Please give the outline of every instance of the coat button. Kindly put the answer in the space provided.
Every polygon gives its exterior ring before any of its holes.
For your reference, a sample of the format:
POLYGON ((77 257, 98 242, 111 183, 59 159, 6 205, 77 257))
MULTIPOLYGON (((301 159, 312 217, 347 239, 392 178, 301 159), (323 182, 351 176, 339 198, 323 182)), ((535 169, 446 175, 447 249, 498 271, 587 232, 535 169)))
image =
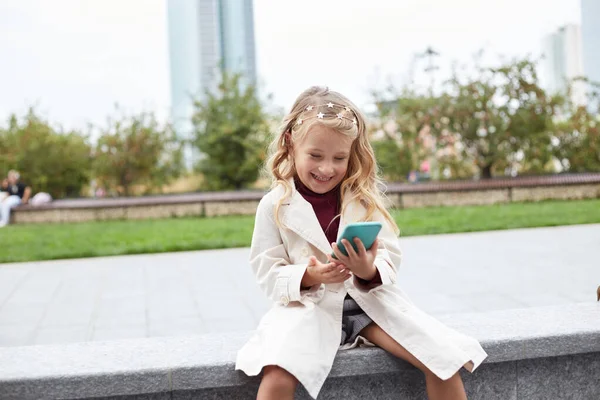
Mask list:
POLYGON ((309 255, 309 249, 307 247, 303 247, 305 248, 302 248, 302 254, 305 258, 306 257, 309 255))
POLYGON ((286 296, 281 296, 280 300, 283 305, 286 306, 289 304, 289 298, 286 296))

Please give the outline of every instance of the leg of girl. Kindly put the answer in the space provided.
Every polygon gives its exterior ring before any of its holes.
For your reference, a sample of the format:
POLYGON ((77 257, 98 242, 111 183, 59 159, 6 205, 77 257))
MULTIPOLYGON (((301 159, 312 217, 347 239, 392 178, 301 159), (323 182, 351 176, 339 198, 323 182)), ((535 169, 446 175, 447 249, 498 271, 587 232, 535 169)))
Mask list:
POLYGON ((257 400, 293 400, 298 380, 291 374, 282 368, 274 365, 270 365, 263 368, 263 375, 257 396, 257 400))
POLYGON ((395 356, 408 362, 420 370, 425 374, 426 385, 426 389, 429 400, 465 400, 467 399, 462 380, 458 372, 446 381, 442 380, 435 375, 430 370, 398 343, 386 333, 375 323, 371 323, 361 331, 360 335, 395 356))

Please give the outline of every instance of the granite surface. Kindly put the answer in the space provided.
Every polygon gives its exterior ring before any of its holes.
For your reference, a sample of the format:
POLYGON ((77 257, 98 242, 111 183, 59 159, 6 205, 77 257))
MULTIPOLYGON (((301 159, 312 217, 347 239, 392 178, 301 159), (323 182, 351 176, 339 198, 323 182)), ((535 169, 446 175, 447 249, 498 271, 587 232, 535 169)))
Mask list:
POLYGON ((600 353, 582 354, 517 361, 517 383, 519 399, 538 400, 552 399, 557 400, 591 400, 600 398, 600 353))
MULTIPOLYGON (((17 399, 22 400, 48 398, 64 399, 148 395, 173 392, 174 397, 205 393, 214 396, 229 393, 252 393, 258 382, 258 377, 251 378, 234 369, 235 354, 252 332, 227 334, 141 339, 56 345, 0 348, 0 399, 17 399)), ((600 376, 600 303, 583 304, 447 316, 442 320, 449 325, 480 340, 489 357, 475 373, 464 375, 467 388, 474 398, 490 399, 501 398, 544 398, 544 390, 550 388, 557 393, 581 392, 582 399, 595 390, 600 392, 600 380, 591 379, 593 375, 600 376)), ((421 374, 407 363, 396 359, 377 348, 361 348, 339 352, 323 392, 324 399, 337 394, 349 398, 356 382, 362 382, 378 398, 381 385, 388 385, 385 393, 405 393, 408 399, 417 388, 412 389, 413 378, 404 378, 421 374)))

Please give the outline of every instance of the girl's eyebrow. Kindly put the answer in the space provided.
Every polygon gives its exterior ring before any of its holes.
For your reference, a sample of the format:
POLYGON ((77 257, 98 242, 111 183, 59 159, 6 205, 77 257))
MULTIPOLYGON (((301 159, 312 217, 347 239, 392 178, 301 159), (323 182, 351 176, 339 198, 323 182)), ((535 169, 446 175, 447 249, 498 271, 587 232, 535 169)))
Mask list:
MULTIPOLYGON (((319 153, 323 152, 323 150, 319 148, 309 148, 308 151, 311 152, 319 152, 319 153)), ((339 155, 348 156, 349 153, 346 151, 340 151, 336 153, 335 154, 335 155, 339 155)))

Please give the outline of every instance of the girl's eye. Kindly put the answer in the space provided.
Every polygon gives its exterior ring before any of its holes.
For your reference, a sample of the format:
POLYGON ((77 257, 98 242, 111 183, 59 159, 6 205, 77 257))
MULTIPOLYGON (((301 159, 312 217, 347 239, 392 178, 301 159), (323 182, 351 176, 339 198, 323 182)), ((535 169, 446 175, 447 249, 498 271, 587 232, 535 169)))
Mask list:
POLYGON ((320 155, 315 154, 311 154, 309 155, 313 158, 318 158, 316 159, 320 158, 320 155))
POLYGON ((335 158, 337 161, 343 161, 347 158, 343 157, 339 157, 335 158))

